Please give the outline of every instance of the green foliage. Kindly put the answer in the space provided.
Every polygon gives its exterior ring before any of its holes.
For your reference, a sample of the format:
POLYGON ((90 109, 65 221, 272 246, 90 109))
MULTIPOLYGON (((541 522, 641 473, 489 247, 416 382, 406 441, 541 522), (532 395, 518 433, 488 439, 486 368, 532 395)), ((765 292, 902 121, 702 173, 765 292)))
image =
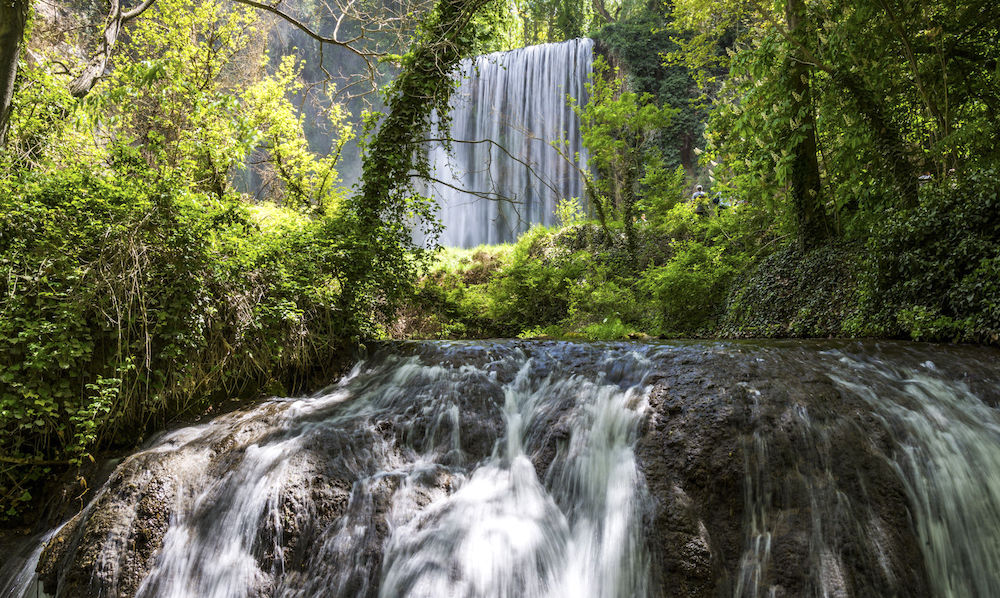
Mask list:
POLYGON ((996 171, 983 171, 926 190, 917 209, 895 213, 876 226, 868 242, 867 270, 861 289, 861 305, 866 310, 865 320, 857 323, 860 332, 872 334, 908 335, 921 340, 959 340, 996 343, 1000 330, 1000 187, 996 171))
POLYGON ((539 259, 547 252, 551 252, 549 231, 543 227, 535 227, 523 235, 513 249, 504 268, 500 270, 487 291, 490 301, 487 313, 498 326, 497 332, 504 336, 515 336, 527 328, 557 324, 568 315, 570 306, 569 290, 574 281, 582 277, 588 256, 584 254, 563 256, 553 261, 539 259))
MULTIPOLYGON (((84 162, 100 167, 115 167, 111 147, 128 144, 138 147, 146 163, 166 177, 174 177, 196 191, 210 192, 221 198, 232 191, 233 182, 252 160, 255 176, 262 178, 263 199, 309 209, 330 210, 345 197, 335 165, 344 144, 352 138, 343 107, 333 102, 324 113, 334 139, 332 152, 322 157, 310 149, 303 131, 303 115, 288 99, 302 88, 302 65, 289 56, 278 61, 273 73, 266 73, 269 56, 251 56, 249 51, 263 45, 266 31, 262 31, 255 11, 220 0, 158 0, 129 30, 128 39, 122 44, 113 73, 80 102, 69 95, 66 77, 53 74, 62 67, 55 60, 22 69, 8 148, 0 154, 0 162, 19 168, 54 171, 84 162)), ((326 90, 331 96, 336 91, 331 85, 326 90)))
POLYGON ((522 0, 517 3, 517 9, 521 17, 519 25, 521 35, 517 42, 518 46, 550 42, 558 42, 583 36, 594 18, 591 2, 583 0, 522 0))
POLYGON ((0 467, 17 470, 0 481, 0 503, 8 505, 47 470, 29 465, 40 460, 78 464, 95 449, 134 441, 149 426, 158 426, 181 413, 200 412, 213 401, 257 392, 274 381, 293 390, 307 381, 307 373, 330 360, 352 328, 350 315, 337 312, 343 260, 340 226, 332 219, 308 220, 298 216, 294 225, 263 231, 240 201, 188 192, 174 179, 162 179, 127 149, 117 152, 115 174, 95 173, 85 167, 0 180, 0 386, 0 452, 8 458, 0 467))
POLYGON ((731 63, 730 75, 723 97, 738 96, 740 100, 722 101, 709 119, 707 135, 715 153, 713 157, 726 165, 727 187, 740 190, 744 199, 766 208, 785 232, 794 232, 794 215, 786 195, 790 182, 796 146, 802 141, 802 133, 796 132, 798 115, 793 113, 784 75, 785 71, 783 57, 788 50, 777 34, 757 41, 756 47, 737 53, 731 63))
POLYGON ((604 340, 649 335, 706 334, 722 311, 731 280, 745 260, 741 236, 732 229, 743 221, 737 213, 708 218, 696 215, 689 204, 677 204, 658 224, 643 223, 636 227, 642 251, 636 258, 629 252, 623 226, 616 225, 606 229, 594 223, 580 223, 557 229, 534 227, 513 245, 495 252, 481 247, 458 260, 442 261, 420 284, 420 316, 407 312, 413 323, 403 331, 416 336, 446 336, 457 329, 470 336, 569 336, 604 340))
POLYGON ((707 246, 696 241, 674 241, 670 244, 673 255, 667 264, 644 271, 639 279, 639 287, 651 297, 660 310, 655 321, 658 329, 674 332, 694 331, 711 326, 719 314, 728 290, 728 283, 736 270, 721 246, 707 246))
POLYGON ((636 208, 642 220, 647 221, 656 229, 667 229, 672 230, 681 225, 678 219, 691 221, 695 216, 692 210, 673 210, 676 206, 685 200, 687 183, 684 168, 679 166, 671 171, 661 161, 647 166, 641 182, 643 191, 636 203, 636 208))
POLYGON ((13 98, 10 127, 5 148, 0 148, 0 167, 9 172, 33 164, 49 153, 60 153, 64 159, 79 158, 89 153, 81 136, 68 134, 73 132, 74 117, 77 111, 76 102, 63 81, 45 69, 23 68, 18 71, 17 90, 13 98))
POLYGON ((857 316, 857 282, 863 266, 861 253, 857 245, 835 243, 803 254, 796 245, 787 245, 760 260, 738 278, 727 301, 726 312, 720 324, 722 335, 738 337, 827 337, 849 335, 849 322, 857 316))
POLYGON ((580 118, 581 136, 584 145, 589 151, 588 165, 592 170, 586 179, 591 198, 602 218, 621 219, 630 224, 633 217, 636 195, 647 166, 661 166, 661 157, 649 147, 651 138, 661 129, 669 124, 670 118, 678 111, 668 107, 658 107, 649 93, 639 94, 625 90, 617 69, 611 69, 600 56, 594 62, 594 70, 591 82, 587 84, 589 100, 583 107, 571 100, 573 108, 580 118))
POLYGON ((557 202, 555 211, 558 222, 562 226, 571 226, 583 223, 586 219, 586 215, 578 198, 567 198, 557 202))
POLYGON ((272 200, 298 208, 312 208, 321 213, 335 209, 344 201, 347 192, 339 186, 340 180, 336 167, 344 145, 353 138, 353 132, 347 122, 346 109, 341 105, 333 102, 334 87, 327 87, 329 106, 325 115, 333 135, 333 146, 328 154, 321 156, 311 150, 304 134, 304 115, 297 110, 288 99, 289 95, 300 91, 304 87, 299 77, 303 66, 290 57, 284 57, 274 74, 263 78, 252 85, 243 94, 243 105, 259 151, 264 151, 275 177, 280 184, 272 191, 272 200))
POLYGON ((592 34, 602 52, 610 53, 614 63, 619 65, 630 89, 638 93, 650 93, 657 105, 677 110, 668 123, 658 128, 656 136, 652 143, 656 145, 666 170, 671 171, 681 166, 693 174, 697 168, 696 148, 704 147, 703 131, 706 111, 699 101, 700 94, 688 68, 682 64, 665 64, 664 56, 679 50, 674 38, 682 35, 673 24, 670 11, 661 6, 647 5, 634 16, 610 22, 592 34))
MULTIPOLYGON (((372 315, 365 332, 374 333, 379 323, 387 326, 395 316, 400 304, 412 294, 412 284, 426 256, 424 248, 414 244, 412 226, 418 225, 432 244, 441 230, 431 199, 417 192, 414 181, 429 176, 429 166, 423 144, 432 125, 432 113, 448 115, 448 101, 456 83, 450 74, 460 60, 482 45, 491 31, 476 30, 476 17, 492 0, 439 0, 421 23, 414 46, 401 59, 402 72, 385 92, 386 113, 368 115, 367 131, 371 134, 364 147, 364 160, 359 190, 345 205, 345 217, 354 239, 351 251, 353 258, 346 273, 349 284, 342 295, 341 307, 346 312, 372 315)), ((447 120, 438 124, 447 131, 447 120)))
POLYGON ((794 229, 793 167, 806 130, 814 129, 818 146, 810 152, 820 165, 822 208, 835 219, 835 231, 852 238, 865 238, 872 223, 897 210, 916 206, 916 176, 927 172, 940 181, 952 167, 960 172, 994 167, 999 159, 995 118, 987 116, 990 106, 1000 106, 997 45, 985 41, 995 34, 1000 11, 994 3, 972 0, 932 3, 901 0, 875 3, 860 1, 829 3, 789 0, 768 4, 749 4, 732 1, 680 0, 674 3, 679 22, 689 30, 674 56, 691 67, 715 101, 715 111, 707 126, 709 143, 707 161, 716 176, 748 201, 767 207, 783 231, 794 229), (721 66, 728 69, 728 78, 716 94, 713 76, 721 66), (807 72, 795 78, 788 57, 807 72), (792 11, 799 15, 797 24, 787 21, 792 11), (809 98, 799 94, 803 87, 809 90, 809 98))
POLYGON ((218 0, 158 0, 148 15, 138 21, 123 52, 130 60, 115 69, 113 78, 101 87, 89 101, 106 112, 111 124, 141 144, 147 160, 171 169, 184 179, 194 181, 197 189, 224 196, 228 185, 227 175, 245 160, 255 141, 253 132, 244 118, 245 108, 234 90, 242 83, 235 72, 233 59, 250 44, 256 33, 254 12, 247 7, 232 7, 218 0))
POLYGON ((617 340, 630 337, 638 334, 636 330, 626 325, 617 317, 606 318, 599 323, 592 324, 585 327, 582 332, 585 337, 592 340, 617 340))

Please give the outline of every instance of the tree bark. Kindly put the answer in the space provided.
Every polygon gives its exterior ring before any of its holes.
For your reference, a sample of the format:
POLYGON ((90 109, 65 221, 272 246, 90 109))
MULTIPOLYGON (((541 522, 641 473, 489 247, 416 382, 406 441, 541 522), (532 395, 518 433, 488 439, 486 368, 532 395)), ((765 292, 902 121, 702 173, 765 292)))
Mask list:
POLYGON ((432 109, 446 105, 454 87, 451 71, 471 49, 473 18, 490 0, 437 0, 435 8, 425 20, 420 36, 411 51, 404 57, 402 70, 393 83, 387 101, 387 110, 364 154, 359 191, 349 200, 353 231, 359 238, 354 248, 356 257, 344 272, 345 286, 337 305, 343 314, 363 314, 373 311, 387 312, 395 309, 393 294, 410 283, 400 271, 411 259, 407 253, 413 239, 407 221, 407 201, 413 191, 409 186, 412 174, 427 176, 427 169, 415 162, 413 148, 420 146, 430 128, 432 109))
POLYGON ((615 20, 608 10, 603 0, 592 0, 592 7, 595 13, 602 19, 604 23, 611 23, 615 20))
POLYGON ((87 95, 105 72, 116 47, 119 36, 124 25, 140 15, 152 5, 155 0, 145 0, 136 7, 129 10, 124 10, 120 0, 111 0, 100 52, 88 63, 83 72, 72 81, 69 87, 71 94, 75 97, 83 97, 87 95))
MULTIPOLYGON (((861 117, 869 124, 875 136, 877 149, 887 169, 900 198, 900 207, 905 208, 915 207, 918 202, 918 187, 913 167, 901 132, 888 115, 884 103, 871 88, 867 86, 861 78, 850 71, 847 67, 837 68, 825 62, 812 52, 804 41, 779 26, 782 36, 790 43, 795 46, 802 59, 810 66, 817 68, 829 74, 834 81, 847 92, 855 104, 861 117)), ((787 7, 795 3, 804 12, 802 0, 787 0, 787 7)))
MULTIPOLYGON (((831 229, 828 216, 822 203, 820 174, 817 154, 816 127, 809 77, 809 66, 797 49, 793 48, 789 56, 789 72, 792 113, 801 124, 792 132, 804 136, 793 148, 793 159, 791 177, 791 189, 794 212, 797 220, 799 245, 804 251, 821 245, 831 237, 831 229)), ((806 33, 804 0, 786 0, 786 16, 790 36, 801 41, 806 33)))
POLYGON ((29 0, 0 0, 0 148, 5 145, 8 126, 19 59, 30 5, 29 0))

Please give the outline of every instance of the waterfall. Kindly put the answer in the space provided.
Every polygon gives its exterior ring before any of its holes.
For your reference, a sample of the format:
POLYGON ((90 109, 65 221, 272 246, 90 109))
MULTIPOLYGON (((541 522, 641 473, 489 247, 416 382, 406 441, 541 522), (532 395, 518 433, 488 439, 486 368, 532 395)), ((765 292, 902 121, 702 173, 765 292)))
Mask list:
POLYGON ((924 545, 924 560, 935 596, 942 598, 959 598, 977 596, 1000 596, 1000 425, 1000 414, 973 393, 965 383, 942 380, 933 361, 927 360, 918 368, 900 369, 843 355, 842 360, 856 374, 850 378, 834 377, 838 382, 868 401, 881 417, 898 444, 891 458, 909 496, 917 531, 924 545), (884 391, 886 387, 902 390, 902 398, 884 391), (856 373, 863 373, 870 383, 858 384, 856 373))
MULTIPOLYGON (((121 524, 100 532, 102 547, 86 558, 97 571, 93 595, 119 595, 131 587, 138 598, 211 598, 355 596, 394 598, 494 597, 499 598, 643 598, 647 578, 641 524, 646 498, 633 451, 642 419, 649 360, 627 348, 591 351, 558 344, 527 353, 518 346, 459 344, 440 347, 428 344, 364 361, 340 384, 311 398, 273 401, 255 410, 172 432, 124 462, 81 518, 89 525, 103 525, 95 514, 113 502, 121 524), (148 556, 148 570, 139 578, 130 567, 145 558, 133 535, 143 525, 134 515, 146 509, 169 521, 157 551, 148 556), (157 509, 140 506, 152 496, 157 509), (582 356, 589 371, 578 371, 582 356)), ((19 598, 34 580, 24 578, 22 565, 10 595, 19 598)), ((61 530, 58 538, 74 544, 91 532, 61 530)))
POLYGON ((574 197, 583 199, 583 183, 579 172, 586 168, 586 152, 581 143, 578 118, 568 105, 568 96, 585 105, 589 95, 585 86, 592 69, 593 40, 577 39, 565 42, 546 44, 482 56, 461 62, 458 74, 460 83, 451 100, 450 136, 453 140, 450 153, 441 143, 430 143, 428 157, 433 176, 440 182, 432 183, 428 192, 438 200, 445 229, 441 241, 442 245, 467 247, 511 241, 533 224, 555 225, 554 209, 559 200, 574 197))
POLYGON ((83 511, 56 530, 12 542, 0 534, 0 598, 103 596, 150 598, 631 598, 732 596, 736 598, 911 596, 954 598, 1000 595, 1000 412, 1000 352, 894 344, 845 347, 843 343, 604 343, 471 341, 394 343, 382 347, 336 384, 310 397, 282 398, 166 433, 121 462, 83 511))

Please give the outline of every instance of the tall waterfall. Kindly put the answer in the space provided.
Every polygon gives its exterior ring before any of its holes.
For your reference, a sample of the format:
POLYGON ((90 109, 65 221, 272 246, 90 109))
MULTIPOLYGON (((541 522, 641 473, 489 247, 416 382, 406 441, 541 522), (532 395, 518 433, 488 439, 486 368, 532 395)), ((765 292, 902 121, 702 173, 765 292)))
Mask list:
POLYGON ((459 69, 460 85, 451 99, 450 134, 453 149, 449 153, 441 143, 431 143, 428 156, 436 183, 432 183, 430 193, 438 199, 445 230, 441 242, 447 246, 472 246, 510 241, 534 223, 555 224, 554 208, 560 199, 584 196, 580 171, 586 167, 586 152, 581 143, 578 119, 567 102, 570 96, 583 106, 588 98, 586 84, 592 69, 593 40, 578 39, 486 55, 463 61, 459 69))

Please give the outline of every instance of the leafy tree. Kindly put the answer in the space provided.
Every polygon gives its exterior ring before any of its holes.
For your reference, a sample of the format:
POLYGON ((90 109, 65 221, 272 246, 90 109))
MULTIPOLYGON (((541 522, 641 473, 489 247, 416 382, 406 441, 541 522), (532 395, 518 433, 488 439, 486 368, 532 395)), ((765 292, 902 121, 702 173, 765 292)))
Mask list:
MULTIPOLYGON (((48 63, 24 70, 14 111, 12 135, 6 155, 11 166, 54 170, 84 161, 108 162, 113 142, 132 144, 139 148, 149 165, 222 198, 232 192, 232 182, 253 155, 252 168, 268 182, 261 197, 302 208, 326 210, 344 197, 336 167, 341 146, 352 137, 343 106, 331 101, 322 115, 328 122, 334 149, 324 156, 312 151, 304 133, 304 116, 288 97, 304 85, 300 80, 301 64, 285 57, 272 75, 267 74, 269 56, 250 56, 251 48, 261 47, 266 32, 253 9, 232 9, 227 3, 214 1, 161 0, 134 27, 128 41, 121 44, 116 70, 94 88, 84 101, 75 100, 48 63)), ((336 87, 328 86, 328 97, 336 93, 336 87)))
POLYGON ((811 34, 804 0, 787 0, 785 4, 785 18, 792 43, 787 61, 788 112, 793 116, 789 122, 791 126, 789 152, 792 157, 789 180, 791 197, 798 231, 799 244, 805 250, 823 243, 831 235, 830 227, 821 192, 821 185, 816 136, 816 122, 808 69, 805 65, 807 59, 799 48, 806 47, 806 42, 811 34))
POLYGON ((886 210, 914 207, 917 202, 917 175, 927 171, 942 179, 952 169, 986 164, 996 156, 995 136, 972 133, 996 128, 990 107, 997 103, 996 73, 988 69, 996 63, 996 48, 982 41, 997 33, 997 6, 980 0, 955 3, 924 3, 907 0, 815 2, 809 0, 751 4, 683 0, 676 3, 684 23, 701 33, 692 36, 687 57, 704 67, 715 54, 705 50, 727 30, 739 29, 742 33, 728 62, 731 74, 717 106, 712 135, 721 173, 744 190, 754 189, 754 179, 761 198, 802 226, 803 205, 794 191, 800 178, 795 172, 815 172, 810 163, 807 171, 795 166, 797 157, 812 152, 799 144, 805 131, 815 130, 822 209, 835 217, 841 229, 867 230, 866 220, 886 210), (790 68, 776 68, 788 56, 800 77, 789 77, 790 68), (813 125, 806 104, 812 104, 813 125), (791 196, 790 202, 772 200, 791 196))
POLYGON ((630 89, 638 93, 651 93, 659 105, 672 107, 678 110, 668 125, 659 131, 659 145, 666 165, 670 170, 682 165, 692 178, 698 171, 696 148, 704 147, 703 130, 706 112, 700 102, 700 93, 686 64, 666 64, 663 57, 679 51, 680 47, 673 39, 683 35, 674 25, 671 10, 658 5, 647 7, 633 16, 608 23, 592 33, 600 52, 609 54, 613 64, 619 67, 630 89))
POLYGON ((447 114, 448 101, 454 88, 452 69, 482 42, 484 31, 476 29, 477 17, 490 0, 439 0, 421 25, 415 44, 401 60, 402 71, 386 92, 386 113, 370 117, 369 126, 376 129, 366 146, 360 188, 347 204, 347 218, 356 234, 353 266, 348 273, 349 285, 342 297, 342 310, 353 313, 375 313, 389 319, 395 312, 400 300, 408 295, 415 276, 415 265, 411 255, 420 256, 421 250, 413 244, 410 223, 423 222, 430 239, 434 239, 438 230, 431 199, 416 194, 413 179, 430 177, 426 154, 420 151, 431 127, 432 112, 447 114))
POLYGON ((599 58, 594 63, 594 73, 588 88, 589 102, 581 106, 573 100, 572 106, 580 119, 582 142, 589 152, 588 165, 591 169, 586 181, 590 201, 603 223, 610 218, 621 219, 624 223, 631 254, 636 255, 636 242, 634 222, 637 217, 635 206, 643 178, 649 169, 661 166, 662 158, 651 146, 651 141, 658 131, 666 127, 677 110, 667 107, 658 107, 649 93, 639 94, 625 90, 617 69, 611 69, 603 59, 599 58))

